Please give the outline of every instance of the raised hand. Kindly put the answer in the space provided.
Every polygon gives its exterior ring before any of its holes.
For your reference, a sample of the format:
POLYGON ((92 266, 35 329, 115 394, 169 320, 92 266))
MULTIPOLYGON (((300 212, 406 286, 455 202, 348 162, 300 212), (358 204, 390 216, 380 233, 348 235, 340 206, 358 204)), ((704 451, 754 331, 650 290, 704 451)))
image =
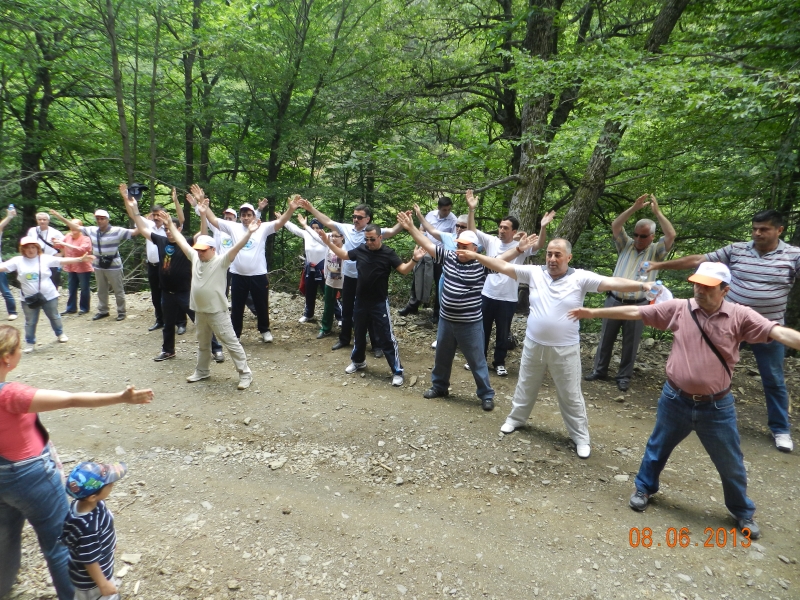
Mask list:
POLYGON ((169 214, 162 210, 163 211, 157 211, 154 216, 158 217, 161 222, 163 223, 166 228, 175 230, 175 225, 172 220, 172 218, 169 214))
POLYGON ((397 220, 404 229, 408 230, 414 227, 413 221, 410 215, 406 212, 401 211, 397 215, 397 220))
POLYGON ((177 192, 176 187, 173 186, 172 189, 172 199, 174 204, 177 204, 177 192))
POLYGON ((306 199, 304 198, 300 198, 298 202, 299 202, 299 207, 303 208, 306 210, 310 210, 312 207, 311 203, 306 199))
POLYGON ((322 242, 327 245, 330 245, 331 243, 330 239, 328 235, 324 230, 320 229, 318 233, 319 236, 322 242))
POLYGON ((133 385, 129 385, 121 395, 123 402, 131 404, 146 404, 151 402, 154 396, 152 389, 136 390, 133 385))
POLYGON ((415 213, 420 221, 424 220, 424 215, 423 215, 419 206, 416 202, 413 206, 414 213, 415 213))
POLYGON ((120 194, 123 199, 127 201, 128 195, 128 188, 127 184, 123 183, 119 183, 119 188, 120 194))
POLYGON ((191 193, 187 193, 185 197, 187 202, 193 207, 195 207, 198 203, 197 201, 191 193))
POLYGON ((524 231, 517 231, 517 233, 511 238, 515 241, 519 241, 528 234, 524 231))
POLYGON ((257 207, 259 211, 263 212, 266 207, 267 207, 269 202, 267 198, 261 198, 258 203, 257 207))
POLYGON ((582 319, 591 318, 591 313, 590 309, 581 307, 570 310, 567 314, 570 319, 576 321, 582 319))
POLYGON ((473 194, 473 190, 470 189, 465 191, 465 196, 468 206, 472 210, 476 210, 478 203, 479 199, 473 194))
POLYGON ((529 249, 535 245, 539 241, 539 236, 535 234, 529 236, 524 234, 520 240, 517 248, 523 252, 527 251, 529 249))
POLYGON ((658 215, 660 211, 660 210, 656 197, 652 194, 649 195, 650 199, 650 208, 652 212, 654 215, 658 215))
POLYGON ((651 196, 648 194, 643 194, 635 200, 633 207, 637 211, 648 205, 647 199, 651 196))
POLYGON ((17 213, 17 212, 15 208, 9 208, 7 211, 7 216, 11 218, 12 218, 16 217, 17 213))
POLYGON ((193 196, 198 204, 202 203, 202 201, 206 198, 204 190, 200 186, 196 184, 192 184, 190 187, 190 191, 193 196))
POLYGON ((414 260, 419 261, 428 253, 420 246, 418 244, 415 248, 412 256, 414 260))
POLYGON ((307 220, 302 214, 296 213, 295 217, 296 216, 297 220, 301 227, 305 228, 307 225, 307 220))
POLYGON ((296 194, 291 197, 291 199, 289 203, 290 207, 294 210, 296 210, 301 207, 301 203, 300 202, 302 198, 299 194, 296 194))
POLYGON ((554 210, 551 210, 551 211, 545 214, 542 218, 540 224, 541 228, 545 228, 549 223, 553 221, 556 214, 554 210))
POLYGON ((249 233, 253 234, 254 233, 258 230, 261 224, 261 220, 259 219, 252 222, 251 222, 247 229, 248 229, 249 233))

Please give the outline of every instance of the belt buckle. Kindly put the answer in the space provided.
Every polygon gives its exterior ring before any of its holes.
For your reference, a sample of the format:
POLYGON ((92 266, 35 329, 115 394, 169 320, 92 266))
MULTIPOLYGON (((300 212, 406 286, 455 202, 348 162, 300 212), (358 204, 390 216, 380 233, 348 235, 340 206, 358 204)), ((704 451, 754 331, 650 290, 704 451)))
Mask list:
POLYGON ((708 395, 700 394, 695 394, 691 396, 692 400, 696 402, 699 401, 700 401, 708 395))

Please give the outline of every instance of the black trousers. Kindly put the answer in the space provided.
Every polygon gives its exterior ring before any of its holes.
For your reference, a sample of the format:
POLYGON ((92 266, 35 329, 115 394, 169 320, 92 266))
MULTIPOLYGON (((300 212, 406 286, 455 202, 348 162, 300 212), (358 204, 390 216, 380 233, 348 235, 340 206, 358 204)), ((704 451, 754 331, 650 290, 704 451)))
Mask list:
MULTIPOLYGON (((162 291, 161 295, 162 305, 162 314, 165 320, 163 321, 164 325, 162 332, 163 337, 162 352, 173 353, 175 350, 175 339, 176 335, 175 328, 178 323, 178 319, 181 315, 185 319, 187 315, 194 323, 195 319, 195 312, 189 308, 190 291, 175 293, 166 291, 162 291)), ((222 351, 222 347, 213 335, 211 345, 212 352, 222 351)))
POLYGON ((269 291, 269 283, 267 274, 248 276, 231 273, 231 320, 236 337, 241 338, 244 310, 249 294, 252 299, 253 306, 257 319, 258 332, 263 333, 270 330, 268 305, 269 291))
POLYGON ((382 350, 393 374, 398 375, 403 375, 403 368, 400 361, 398 344, 393 333, 390 316, 390 309, 388 299, 382 301, 365 303, 356 298, 353 316, 355 342, 351 355, 352 362, 361 363, 365 362, 366 344, 366 339, 368 328, 373 328, 377 337, 372 338, 373 349, 378 345, 382 350))
POLYGON ((314 317, 316 300, 318 293, 321 295, 324 290, 324 282, 323 271, 324 263, 320 262, 316 267, 312 267, 309 263, 306 263, 304 272, 305 302, 305 306, 303 316, 310 319, 314 317))
MULTIPOLYGON (((343 278, 343 286, 341 291, 342 319, 342 326, 340 330, 339 337, 340 342, 345 345, 350 345, 353 329, 353 317, 356 298, 357 279, 345 276, 343 278)), ((368 321, 366 326, 373 348, 379 347, 380 342, 371 321, 368 321)))
MULTIPOLYGON (((147 269, 148 281, 151 292, 151 298, 154 308, 156 322, 164 324, 164 319, 162 307, 162 292, 160 282, 159 269, 159 265, 147 262, 147 269)), ((185 311, 181 310, 178 315, 177 320, 177 325, 185 327, 187 323, 187 315, 185 311)))
POLYGON ((500 365, 505 365, 505 361, 508 351, 508 341, 511 327, 517 303, 515 302, 494 299, 481 295, 484 336, 484 354, 488 355, 489 342, 493 324, 496 325, 496 342, 492 364, 495 368, 500 365))

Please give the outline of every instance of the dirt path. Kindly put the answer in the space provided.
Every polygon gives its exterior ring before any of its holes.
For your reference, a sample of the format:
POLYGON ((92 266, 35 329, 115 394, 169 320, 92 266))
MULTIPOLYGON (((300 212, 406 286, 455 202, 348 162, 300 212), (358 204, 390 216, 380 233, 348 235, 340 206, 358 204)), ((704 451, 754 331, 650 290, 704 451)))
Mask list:
MULTIPOLYGON (((42 388, 117 390, 129 382, 154 388, 157 399, 149 406, 64 411, 43 416, 68 469, 81 460, 126 460, 130 471, 109 499, 118 531, 117 569, 123 576, 123 596, 148 599, 497 598, 798 598, 798 454, 777 453, 766 432, 763 397, 749 352, 735 374, 743 447, 763 538, 748 548, 734 546, 718 476, 695 436, 680 446, 668 464, 661 492, 644 515, 631 511, 626 504, 654 416, 667 348, 655 345, 640 351, 641 367, 627 395, 607 383, 584 384, 593 442, 591 459, 578 459, 562 425, 551 383, 543 389, 529 427, 510 436, 499 435, 516 381, 519 351, 512 352, 509 378, 491 377, 497 391, 497 408, 490 414, 480 410, 471 376, 456 359, 451 398, 425 401, 421 395, 429 383, 434 333, 420 320, 395 318, 407 384, 392 389, 385 359, 368 358, 368 371, 346 376, 347 352, 330 352, 333 338, 315 340, 316 326, 297 324, 302 300, 279 294, 272 298, 274 344, 258 343, 254 321, 246 321, 243 339, 256 379, 251 389, 239 393, 231 360, 213 367, 211 381, 185 384, 195 364, 193 327, 179 339, 177 359, 160 363, 150 360, 160 349, 160 333, 147 333, 152 313, 147 296, 131 297, 126 322, 65 318, 68 344, 55 344, 46 322, 39 324, 39 339, 47 341, 11 375, 42 388), (631 547, 630 529, 651 527, 652 547, 631 547), (669 548, 671 528, 689 530, 688 546, 669 548), (707 548, 707 527, 720 535, 707 548)), ((26 527, 24 566, 11 598, 53 598, 34 538, 26 527)), ((798 391, 798 363, 790 359, 787 369, 793 399, 798 391)), ((589 365, 595 340, 586 336, 583 361, 589 365)))

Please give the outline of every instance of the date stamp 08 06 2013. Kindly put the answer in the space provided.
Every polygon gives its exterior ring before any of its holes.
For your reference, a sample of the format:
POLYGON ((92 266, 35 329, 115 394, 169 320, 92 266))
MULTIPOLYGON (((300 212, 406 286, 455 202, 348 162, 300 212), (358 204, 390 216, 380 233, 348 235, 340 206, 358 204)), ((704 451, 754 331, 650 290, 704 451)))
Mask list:
MULTIPOLYGON (((704 531, 705 539, 702 543, 702 547, 709 548, 739 547, 746 548, 751 546, 750 531, 747 527, 739 532, 735 527, 730 529, 706 527, 704 531)), ((691 546, 701 546, 701 542, 697 541, 692 542, 689 528, 685 527, 678 529, 670 526, 665 533, 664 545, 670 548, 679 547, 684 548, 691 546)), ((654 546, 661 547, 663 543, 653 540, 653 531, 650 527, 640 528, 633 528, 629 529, 629 543, 631 547, 639 547, 650 548, 654 546)))

